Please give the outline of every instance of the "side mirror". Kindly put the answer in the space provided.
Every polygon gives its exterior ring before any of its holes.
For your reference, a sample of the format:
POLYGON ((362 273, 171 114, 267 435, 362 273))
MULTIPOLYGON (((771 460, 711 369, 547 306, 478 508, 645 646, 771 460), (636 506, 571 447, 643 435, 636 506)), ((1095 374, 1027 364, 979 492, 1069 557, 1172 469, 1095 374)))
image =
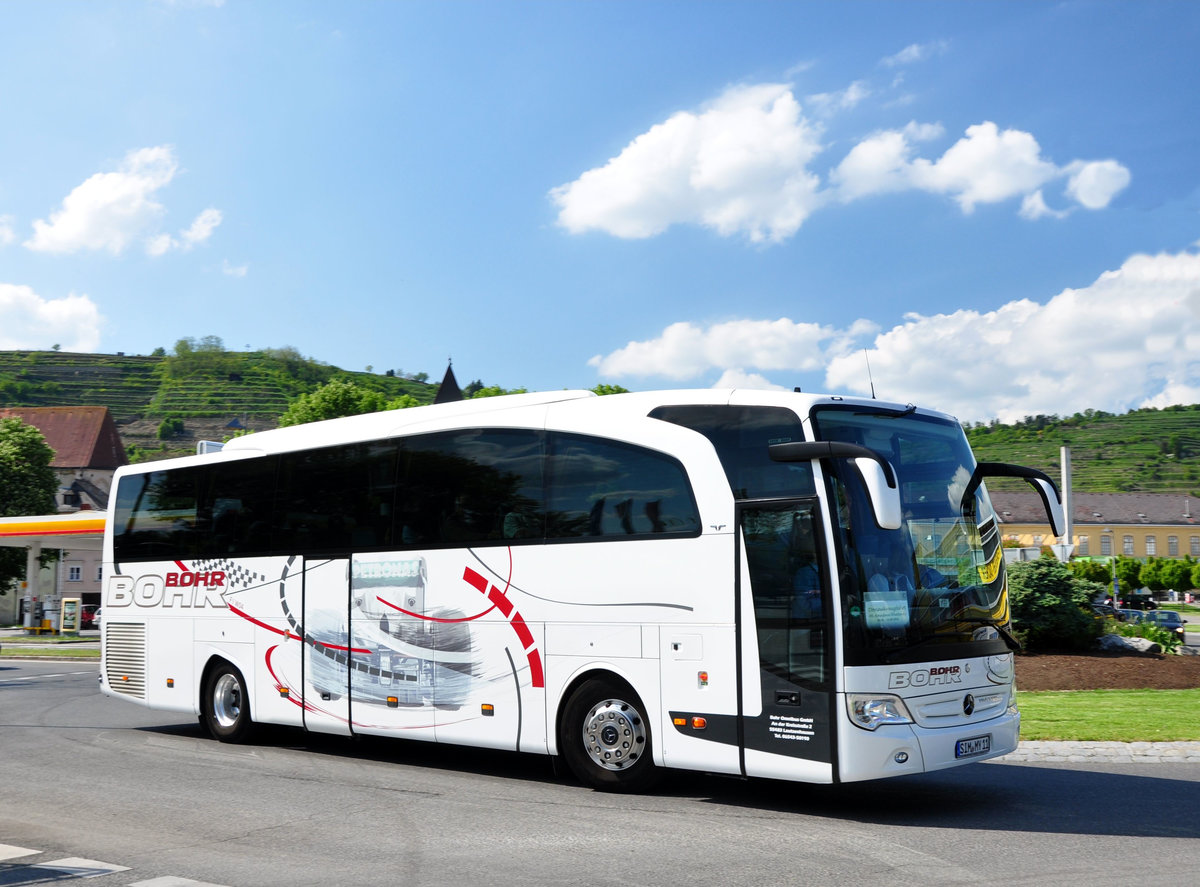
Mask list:
POLYGON ((813 441, 776 444, 769 447, 769 455, 773 462, 795 462, 838 458, 852 461, 863 480, 869 496, 876 522, 881 529, 898 530, 902 525, 902 510, 900 494, 894 470, 882 455, 869 448, 856 444, 833 441, 813 441))
POLYGON ((1044 473, 1035 469, 1004 463, 981 462, 977 465, 965 490, 960 505, 960 510, 965 507, 974 495, 985 477, 1014 477, 1026 480, 1040 495, 1050 523, 1053 535, 1060 537, 1066 533, 1066 524, 1064 511, 1059 491, 1051 478, 1044 473))

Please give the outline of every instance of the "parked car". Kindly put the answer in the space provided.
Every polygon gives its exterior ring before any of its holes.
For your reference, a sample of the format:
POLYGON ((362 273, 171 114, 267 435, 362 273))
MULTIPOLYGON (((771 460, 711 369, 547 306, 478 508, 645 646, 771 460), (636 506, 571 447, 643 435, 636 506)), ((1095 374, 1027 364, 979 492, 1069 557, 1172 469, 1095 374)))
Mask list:
POLYGON ((1143 613, 1137 610, 1129 609, 1120 609, 1116 612, 1124 617, 1124 621, 1128 623, 1135 624, 1144 621, 1143 613))
POLYGON ((80 630, 94 630, 99 628, 98 624, 95 620, 96 615, 100 609, 99 605, 93 604, 84 604, 80 610, 80 630))
POLYGON ((1107 604, 1094 604, 1092 608, 1098 616, 1103 617, 1112 618, 1118 621, 1123 622, 1127 620, 1122 611, 1107 604))
POLYGON ((1178 612, 1171 610, 1155 610, 1144 613, 1144 621, 1155 625, 1177 634, 1181 640, 1185 640, 1185 630, 1184 625, 1186 621, 1182 618, 1178 612))
POLYGON ((99 630, 101 626, 101 610, 98 606, 94 612, 92 617, 93 621, 94 629, 99 630))

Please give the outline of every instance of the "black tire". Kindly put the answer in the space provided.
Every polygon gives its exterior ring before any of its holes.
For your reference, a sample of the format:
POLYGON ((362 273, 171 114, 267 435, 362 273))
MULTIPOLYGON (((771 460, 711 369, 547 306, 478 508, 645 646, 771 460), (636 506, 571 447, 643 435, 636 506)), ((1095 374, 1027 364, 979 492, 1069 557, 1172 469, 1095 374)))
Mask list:
POLYGON ((246 740, 253 727, 246 684, 240 672, 227 662, 213 668, 205 685, 203 700, 203 722, 213 737, 223 742, 237 743, 246 740))
POLYGON ((570 697, 563 711, 560 724, 559 751, 571 770, 581 782, 597 790, 617 792, 639 792, 651 788, 662 775, 652 759, 650 726, 645 714, 645 708, 632 690, 621 683, 593 678, 581 684, 570 697))

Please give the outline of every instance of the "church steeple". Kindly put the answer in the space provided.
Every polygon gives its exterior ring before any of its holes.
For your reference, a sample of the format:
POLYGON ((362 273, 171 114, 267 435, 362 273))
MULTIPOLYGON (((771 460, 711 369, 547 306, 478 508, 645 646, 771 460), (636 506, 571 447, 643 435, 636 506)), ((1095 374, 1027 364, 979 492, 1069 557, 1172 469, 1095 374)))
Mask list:
POLYGON ((436 396, 434 402, 436 404, 455 402, 463 400, 462 392, 457 382, 452 369, 452 361, 448 363, 446 372, 440 385, 436 396))

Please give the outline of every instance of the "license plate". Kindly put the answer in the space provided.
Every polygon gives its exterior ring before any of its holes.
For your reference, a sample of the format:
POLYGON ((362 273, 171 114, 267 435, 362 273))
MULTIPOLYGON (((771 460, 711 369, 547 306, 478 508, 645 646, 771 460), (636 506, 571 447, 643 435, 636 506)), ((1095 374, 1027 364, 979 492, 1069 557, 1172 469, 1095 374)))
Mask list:
POLYGON ((991 734, 956 741, 956 758, 970 757, 988 753, 991 747, 991 734))

